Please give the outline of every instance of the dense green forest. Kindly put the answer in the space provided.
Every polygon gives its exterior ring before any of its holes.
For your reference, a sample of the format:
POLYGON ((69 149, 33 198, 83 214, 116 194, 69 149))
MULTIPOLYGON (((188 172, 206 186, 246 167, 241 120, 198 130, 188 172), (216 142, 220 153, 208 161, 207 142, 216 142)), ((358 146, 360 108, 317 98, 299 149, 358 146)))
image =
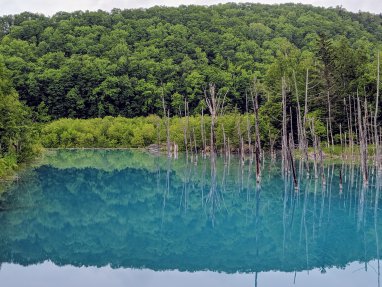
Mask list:
POLYGON ((90 12, 58 13, 50 17, 29 13, 0 17, 1 39, 0 51, 7 67, 11 72, 14 85, 22 100, 35 111, 37 120, 46 120, 47 115, 54 119, 63 117, 82 118, 102 117, 106 115, 131 117, 162 113, 162 95, 173 116, 183 110, 183 99, 188 99, 190 113, 199 113, 204 105, 203 89, 212 81, 220 89, 227 90, 227 109, 245 111, 245 94, 250 88, 253 77, 257 76, 261 84, 262 104, 269 100, 277 109, 281 96, 281 77, 285 74, 292 101, 295 97, 293 70, 296 77, 299 90, 303 93, 305 86, 305 70, 310 69, 310 108, 318 110, 325 117, 326 85, 330 85, 334 111, 340 115, 343 111, 342 106, 336 110, 335 104, 341 105, 343 97, 356 90, 365 91, 370 98, 376 93, 376 56, 378 47, 382 41, 382 16, 365 13, 350 13, 341 8, 327 9, 303 5, 222 4, 214 6, 181 6, 177 8, 155 7, 148 9, 120 10, 90 12))
MULTIPOLYGON (((232 114, 228 125, 236 127, 246 119, 237 120, 237 115, 253 111, 252 103, 249 99, 256 89, 259 99, 261 141, 279 141, 282 119, 282 86, 286 91, 289 132, 296 133, 297 97, 302 101, 307 94, 309 116, 316 120, 316 132, 326 140, 328 126, 332 126, 333 139, 338 142, 340 125, 345 132, 349 125, 349 114, 345 106, 355 106, 356 92, 360 95, 363 108, 372 115, 376 107, 377 81, 377 55, 382 43, 382 16, 368 13, 351 13, 340 7, 327 9, 298 4, 269 5, 257 4, 229 4, 210 6, 155 7, 148 9, 135 9, 129 10, 60 12, 50 17, 26 12, 16 15, 0 16, 0 50, 2 70, 7 71, 7 89, 2 91, 1 105, 6 105, 8 97, 13 97, 20 114, 19 120, 26 118, 32 123, 43 123, 63 118, 89 119, 114 116, 113 125, 106 125, 106 130, 93 122, 59 121, 42 128, 43 141, 46 146, 85 146, 81 142, 91 141, 86 146, 141 146, 158 140, 165 138, 164 123, 160 128, 152 117, 135 119, 138 124, 129 127, 124 135, 118 135, 106 144, 99 143, 98 139, 88 140, 96 134, 118 133, 122 125, 130 122, 117 117, 143 117, 153 115, 163 117, 164 105, 170 117, 185 116, 185 109, 197 120, 202 111, 209 116, 205 96, 210 83, 214 83, 218 95, 226 94, 223 113, 232 114), (81 133, 83 129, 90 131, 88 135, 81 133), (17 92, 22 103, 16 102, 17 92), (61 143, 61 137, 68 142, 61 143), (115 131, 107 131, 112 126, 115 131)), ((20 130, 14 132, 10 124, 4 124, 0 135, 2 155, 8 154, 13 139, 26 133, 20 130)), ((170 122, 179 128, 173 128, 172 139, 181 141, 182 125, 175 119, 170 122)), ((251 117, 251 132, 253 132, 253 117, 251 117)), ((199 128, 201 123, 195 122, 194 127, 199 128)), ((232 141, 236 132, 231 129, 232 141)), ((27 125, 16 124, 19 129, 27 125)), ((377 122, 381 120, 378 113, 377 122)))

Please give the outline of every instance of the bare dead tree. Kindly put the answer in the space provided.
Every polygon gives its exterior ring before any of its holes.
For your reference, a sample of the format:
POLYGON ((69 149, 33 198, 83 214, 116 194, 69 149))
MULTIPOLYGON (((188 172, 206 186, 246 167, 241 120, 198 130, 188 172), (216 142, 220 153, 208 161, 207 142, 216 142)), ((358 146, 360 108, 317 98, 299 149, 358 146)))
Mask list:
POLYGON ((290 133, 289 136, 289 141, 288 152, 289 162, 290 162, 293 179, 294 187, 297 192, 298 188, 298 184, 296 172, 294 160, 293 156, 293 152, 291 147, 294 143, 293 144, 292 133, 290 133))
POLYGON ((201 133, 203 149, 203 156, 205 156, 206 150, 206 140, 205 129, 204 116, 204 112, 202 107, 201 116, 201 133))
MULTIPOLYGON (((350 134, 351 132, 350 122, 349 113, 347 105, 347 102, 345 98, 343 99, 344 105, 344 109, 346 113, 347 121, 347 134, 345 131, 344 136, 344 140, 345 152, 347 149, 347 147, 351 148, 350 134), (348 147, 347 144, 347 139, 348 141, 348 147)), ((345 156, 347 159, 347 152, 345 156)))
POLYGON ((375 148, 375 164, 377 167, 380 166, 380 157, 379 142, 378 127, 377 122, 378 114, 379 98, 380 78, 380 53, 378 50, 377 61, 377 84, 376 101, 374 117, 374 124, 375 148))
POLYGON ((354 158, 354 135, 353 131, 352 114, 352 107, 351 98, 349 94, 349 98, 349 131, 349 144, 351 148, 351 156, 353 160, 354 158))
POLYGON ((255 117, 255 133, 256 137, 255 146, 256 168, 256 176, 258 184, 260 181, 261 175, 261 171, 260 164, 261 166, 261 161, 260 159, 262 154, 261 145, 260 135, 259 126, 259 119, 258 112, 259 108, 258 101, 258 92, 256 83, 257 81, 256 76, 253 81, 253 86, 251 92, 253 106, 255 117))
POLYGON ((240 119, 239 117, 237 120, 237 130, 239 142, 239 148, 240 160, 242 166, 244 163, 244 143, 241 129, 240 124, 241 126, 240 119))
MULTIPOLYGON (((302 124, 301 108, 299 99, 299 95, 297 81, 295 72, 293 69, 293 74, 295 89, 296 98, 297 102, 297 124, 298 142, 299 148, 301 152, 303 152, 304 146, 304 134, 302 124)), ((308 83, 305 84, 308 85, 308 83)))
MULTIPOLYGON (((333 136, 332 123, 331 108, 330 93, 328 89, 327 93, 328 109, 328 116, 329 126, 331 141, 332 149, 334 146, 334 141, 333 136)), ((329 137, 328 140, 329 142, 329 137)))
POLYGON ((247 138, 249 149, 249 151, 251 159, 253 158, 253 150, 252 145, 251 132, 251 128, 249 116, 248 109, 248 96, 246 92, 246 115, 247 133, 247 138))
POLYGON ((364 134, 366 142, 367 143, 369 143, 370 136, 369 119, 368 104, 367 99, 365 94, 364 109, 364 134))
POLYGON ((360 146, 361 166, 362 169, 363 179, 364 184, 367 184, 368 178, 367 155, 367 144, 365 136, 365 132, 364 127, 365 129, 365 124, 362 119, 361 105, 358 93, 358 90, 357 92, 357 100, 358 120, 359 141, 360 146))
POLYGON ((343 140, 342 131, 342 127, 341 122, 339 126, 340 134, 340 138, 341 152, 341 156, 342 160, 344 155, 343 154, 344 150, 343 145, 343 140))
POLYGON ((205 100, 211 116, 211 127, 210 142, 211 154, 217 153, 216 152, 216 142, 215 127, 218 119, 219 113, 222 114, 226 96, 228 92, 227 90, 223 95, 221 93, 217 92, 216 91, 216 87, 214 83, 209 83, 209 87, 207 92, 207 89, 204 89, 205 100))
POLYGON ((309 121, 311 135, 313 139, 313 143, 314 153, 313 151, 314 169, 315 177, 317 180, 318 176, 317 158, 318 152, 318 138, 315 131, 315 127, 314 118, 309 121))
POLYGON ((163 110, 163 114, 165 118, 166 132, 166 144, 167 156, 170 157, 171 157, 171 153, 170 136, 170 131, 169 114, 169 110, 166 110, 166 108, 164 96, 164 89, 162 85, 162 100, 163 110))
POLYGON ((329 120, 327 117, 326 121, 326 125, 327 139, 327 147, 329 150, 330 146, 329 131, 329 120))
POLYGON ((294 149, 295 147, 295 143, 293 133, 293 119, 292 108, 291 106, 289 110, 290 120, 290 128, 289 139, 290 137, 289 142, 290 144, 289 145, 291 149, 294 149))
POLYGON ((308 151, 308 147, 307 128, 307 124, 308 104, 308 100, 309 80, 309 69, 306 69, 305 89, 304 111, 304 113, 302 127, 302 131, 301 129, 302 134, 303 148, 303 152, 305 156, 306 168, 307 172, 307 176, 309 176, 309 163, 308 158, 309 160, 308 151))
POLYGON ((225 165, 227 164, 228 154, 228 147, 226 139, 226 135, 223 123, 222 125, 223 139, 223 147, 224 161, 225 165))
MULTIPOLYGON (((357 117, 358 117, 357 106, 357 97, 356 98, 353 102, 354 119, 355 134, 355 138, 358 142, 360 144, 359 132, 358 128, 359 128, 357 117)), ((357 91, 357 95, 358 95, 358 89, 357 91)))
POLYGON ((282 108, 283 112, 282 127, 282 156, 284 167, 284 171, 288 170, 288 166, 287 162, 288 158, 287 148, 288 144, 287 135, 287 121, 286 92, 286 88, 285 77, 282 77, 282 108))
POLYGON ((193 133, 194 145, 194 150, 195 154, 194 163, 197 164, 198 156, 197 144, 196 139, 195 130, 194 128, 192 129, 193 133))
POLYGON ((187 121, 187 101, 185 98, 184 105, 184 111, 183 126, 184 144, 185 145, 186 157, 188 160, 188 138, 187 133, 188 135, 188 131, 187 126, 188 128, 187 121))
POLYGON ((252 94, 251 92, 253 106, 255 117, 255 124, 256 144, 256 149, 258 149, 258 153, 262 155, 260 136, 259 126, 259 122, 258 109, 259 111, 258 98, 257 81, 256 76, 253 81, 253 83, 252 94))

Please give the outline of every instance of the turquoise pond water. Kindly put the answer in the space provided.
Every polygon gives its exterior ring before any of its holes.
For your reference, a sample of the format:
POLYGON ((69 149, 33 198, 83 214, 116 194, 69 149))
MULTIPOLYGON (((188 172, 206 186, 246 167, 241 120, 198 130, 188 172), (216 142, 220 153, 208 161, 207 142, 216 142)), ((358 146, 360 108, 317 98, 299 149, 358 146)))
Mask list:
MULTIPOLYGON (((379 286, 379 262, 381 250, 382 226, 381 195, 378 187, 380 181, 371 170, 369 184, 364 187, 358 165, 326 165, 323 169, 324 179, 307 178, 305 170, 299 172, 299 189, 295 190, 290 175, 283 176, 280 162, 264 161, 261 185, 256 185, 254 165, 247 161, 242 165, 234 156, 227 165, 219 157, 214 164, 208 159, 199 159, 197 164, 187 162, 183 155, 177 160, 138 151, 102 150, 63 150, 50 152, 36 166, 25 171, 17 182, 10 184, 8 191, 0 200, 0 263, 0 286, 348 286, 379 286), (340 174, 344 185, 340 190, 340 174)), ((296 162, 297 170, 303 167, 296 162)))

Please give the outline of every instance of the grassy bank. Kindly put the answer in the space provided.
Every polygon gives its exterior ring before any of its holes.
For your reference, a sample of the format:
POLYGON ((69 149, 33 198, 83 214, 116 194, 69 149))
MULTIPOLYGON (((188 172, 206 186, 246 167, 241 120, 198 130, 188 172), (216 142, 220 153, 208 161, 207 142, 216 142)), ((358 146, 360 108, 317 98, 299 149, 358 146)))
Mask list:
MULTIPOLYGON (((40 133, 40 141, 43 147, 48 148, 143 148, 153 144, 161 144, 165 150, 166 138, 166 119, 153 115, 146 117, 129 118, 119 117, 109 117, 89 119, 60 119, 44 125, 40 133)), ((175 143, 179 146, 179 150, 185 150, 185 138, 186 136, 188 149, 196 147, 199 151, 203 148, 203 136, 208 147, 210 139, 210 131, 211 117, 191 116, 187 118, 174 117, 169 119, 170 141, 175 143)), ((224 134, 232 150, 238 150, 240 145, 240 138, 243 138, 244 148, 248 147, 249 139, 253 145, 255 141, 254 122, 254 115, 228 114, 220 117, 215 128, 217 149, 222 149, 224 145, 224 134)), ((321 149, 325 159, 344 159, 355 158, 360 155, 359 145, 354 145, 352 149, 347 145, 341 147, 340 142, 328 147, 326 141, 321 141, 321 149)), ((262 144, 265 149, 269 149, 270 143, 273 139, 275 143, 275 149, 279 148, 277 140, 280 140, 280 131, 270 128, 269 121, 261 119, 259 128, 262 144)), ((374 145, 368 145, 368 156, 374 155, 374 145)), ((326 130, 320 130, 321 138, 325 139, 326 130)), ((309 142, 309 154, 313 154, 314 150, 309 142)), ((296 148, 295 155, 300 156, 299 152, 296 148)))
POLYGON ((16 156, 12 155, 8 155, 0 159, 0 179, 4 179, 14 174, 18 167, 17 160, 16 156))

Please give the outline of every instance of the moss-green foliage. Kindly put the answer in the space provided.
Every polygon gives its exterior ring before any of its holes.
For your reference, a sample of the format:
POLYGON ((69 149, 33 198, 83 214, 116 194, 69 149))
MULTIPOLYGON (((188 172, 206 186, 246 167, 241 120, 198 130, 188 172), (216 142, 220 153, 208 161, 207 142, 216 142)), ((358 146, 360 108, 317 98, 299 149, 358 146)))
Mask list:
POLYGON ((69 148, 76 147, 142 147, 150 144, 154 142, 156 137, 155 121, 161 122, 160 118, 155 117, 151 118, 140 118, 130 119, 119 117, 107 117, 85 120, 75 119, 62 119, 49 123, 42 128, 41 139, 42 144, 46 147, 65 147, 69 148))
POLYGON ((18 166, 16 157, 13 155, 7 155, 5 156, 0 158, 0 178, 10 175, 14 171, 16 170, 18 166))
MULTIPOLYGON (((166 120, 156 116, 134 118, 112 117, 89 119, 61 119, 44 125, 41 131, 41 142, 44 147, 51 148, 135 148, 146 147, 151 144, 164 144, 166 141, 166 120)), ((203 121, 207 145, 209 144, 210 136, 210 117, 205 115, 202 122, 202 116, 191 116, 182 118, 176 117, 170 119, 170 141, 178 144, 181 150, 185 150, 184 135, 185 128, 186 129, 188 149, 196 144, 198 149, 203 147, 201 130, 203 121)), ((248 120, 250 131, 250 137, 253 144, 255 137, 254 132, 254 115, 249 115, 230 114, 219 117, 216 128, 216 139, 218 148, 222 148, 224 144, 223 127, 226 135, 226 140, 229 140, 231 148, 237 148, 239 145, 239 131, 245 142, 248 142, 247 122, 248 120)), ((263 121, 260 127, 262 131, 265 131, 267 122, 263 121)), ((268 135, 264 132, 264 140, 268 135)))

